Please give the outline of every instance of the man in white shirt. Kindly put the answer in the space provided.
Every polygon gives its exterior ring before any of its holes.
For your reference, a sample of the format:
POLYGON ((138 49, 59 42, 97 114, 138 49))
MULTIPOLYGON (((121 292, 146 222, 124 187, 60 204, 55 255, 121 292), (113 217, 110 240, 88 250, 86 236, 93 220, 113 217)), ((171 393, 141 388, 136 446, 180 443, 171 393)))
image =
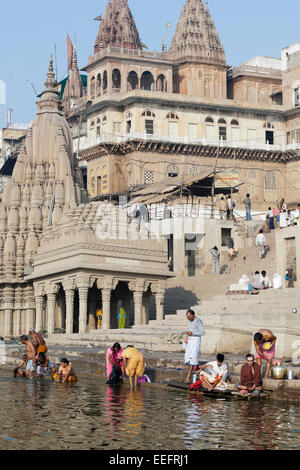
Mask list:
POLYGON ((265 254, 265 249, 266 243, 267 245, 266 239, 263 233, 263 230, 261 229, 259 234, 257 235, 256 240, 256 245, 259 249, 259 258, 263 258, 263 257, 265 254))
POLYGON ((190 323, 189 330, 185 339, 186 346, 185 359, 185 364, 189 366, 189 370, 186 378, 185 383, 190 383, 191 379, 191 375, 194 367, 199 365, 199 357, 201 345, 201 337, 205 334, 205 330, 202 322, 200 318, 196 317, 195 312, 191 309, 187 311, 186 316, 190 323))
POLYGON ((228 375, 228 370, 227 366, 224 362, 225 358, 223 354, 218 354, 216 360, 203 365, 199 367, 199 371, 197 371, 203 383, 203 386, 209 390, 215 390, 213 389, 222 390, 226 390, 228 381, 227 377, 228 375))
POLYGON ((266 271, 263 270, 261 273, 260 277, 260 281, 263 287, 263 289, 268 289, 272 287, 272 284, 268 276, 267 275, 266 271))

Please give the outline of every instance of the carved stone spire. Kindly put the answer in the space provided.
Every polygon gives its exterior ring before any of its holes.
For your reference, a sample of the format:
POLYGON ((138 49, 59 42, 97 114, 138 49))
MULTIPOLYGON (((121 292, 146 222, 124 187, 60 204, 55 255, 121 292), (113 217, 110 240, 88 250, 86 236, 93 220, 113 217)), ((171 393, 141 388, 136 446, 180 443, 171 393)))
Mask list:
POLYGON ((207 7, 204 5, 202 0, 186 0, 186 3, 182 11, 171 46, 169 51, 172 55, 175 62, 192 62, 205 63, 219 65, 226 65, 226 58, 225 53, 209 11, 207 7))
POLYGON ((69 77, 65 87, 62 99, 63 106, 65 109, 68 107, 68 103, 72 108, 72 105, 78 105, 77 101, 84 96, 85 96, 85 92, 80 73, 78 67, 77 56, 77 52, 75 48, 73 55, 72 69, 70 71, 69 77))
POLYGON ((130 9, 126 0, 109 0, 102 20, 100 24, 98 33, 95 44, 94 52, 95 54, 109 46, 119 47, 123 47, 127 49, 142 50, 142 47, 138 31, 130 9))
POLYGON ((60 103, 59 94, 56 88, 57 86, 57 80, 56 82, 53 66, 53 56, 50 57, 49 70, 45 82, 44 81, 46 88, 43 92, 39 103, 38 104, 38 110, 56 109, 60 109, 60 103))

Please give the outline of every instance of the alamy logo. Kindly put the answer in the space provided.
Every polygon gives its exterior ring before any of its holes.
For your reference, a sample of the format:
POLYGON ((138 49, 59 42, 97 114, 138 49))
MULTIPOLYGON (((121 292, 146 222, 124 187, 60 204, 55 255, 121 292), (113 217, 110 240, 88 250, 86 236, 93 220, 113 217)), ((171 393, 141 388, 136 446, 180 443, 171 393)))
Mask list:
POLYGON ((0 80, 0 105, 2 104, 6 104, 6 86, 4 81, 0 80))

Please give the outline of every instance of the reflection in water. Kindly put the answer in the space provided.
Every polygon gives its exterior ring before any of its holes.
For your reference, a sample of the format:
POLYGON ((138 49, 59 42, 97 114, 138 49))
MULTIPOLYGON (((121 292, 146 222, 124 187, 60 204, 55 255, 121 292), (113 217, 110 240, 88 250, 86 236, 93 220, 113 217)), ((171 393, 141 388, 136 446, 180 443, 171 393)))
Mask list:
POLYGON ((104 385, 97 377, 80 378, 79 382, 73 385, 52 383, 47 379, 41 381, 7 377, 7 371, 0 371, 0 449, 146 449, 168 449, 173 450, 200 449, 295 449, 300 447, 300 410, 299 406, 278 404, 267 400, 256 401, 232 400, 219 401, 204 397, 197 397, 145 385, 136 391, 132 390, 126 385, 111 387, 104 385))

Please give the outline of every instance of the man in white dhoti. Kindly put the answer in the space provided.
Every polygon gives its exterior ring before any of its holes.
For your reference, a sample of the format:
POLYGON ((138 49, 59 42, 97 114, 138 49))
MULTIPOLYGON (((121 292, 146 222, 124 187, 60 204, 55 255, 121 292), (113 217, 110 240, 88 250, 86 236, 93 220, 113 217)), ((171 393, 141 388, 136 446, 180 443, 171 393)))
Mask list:
POLYGON ((190 383, 191 379, 191 375, 194 367, 199 365, 199 357, 201 345, 201 337, 205 334, 205 330, 202 322, 200 318, 196 317, 194 310, 188 310, 186 314, 187 319, 190 321, 190 328, 185 339, 187 345, 185 355, 185 364, 189 366, 189 370, 186 378, 185 383, 190 383))

